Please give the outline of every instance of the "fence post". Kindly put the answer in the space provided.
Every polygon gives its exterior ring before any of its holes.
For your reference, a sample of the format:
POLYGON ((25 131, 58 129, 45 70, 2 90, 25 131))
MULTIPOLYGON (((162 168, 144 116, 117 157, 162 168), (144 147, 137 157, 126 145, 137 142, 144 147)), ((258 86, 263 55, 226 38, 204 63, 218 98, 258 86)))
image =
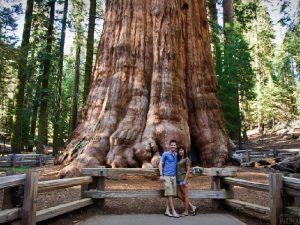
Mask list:
POLYGON ((16 167, 16 155, 14 152, 12 155, 12 167, 16 167))
MULTIPOLYGON (((99 191, 105 191, 105 182, 106 174, 101 171, 100 169, 99 174, 99 176, 98 177, 94 177, 96 185, 96 189, 99 191)), ((102 209, 104 208, 105 203, 105 199, 103 198, 101 199, 97 199, 96 201, 96 205, 102 209)), ((100 166, 97 168, 101 169, 105 168, 105 166, 100 166)))
POLYGON ((275 159, 278 155, 277 149, 273 149, 273 156, 275 159))
POLYGON ((270 214, 270 224, 273 225, 280 225, 280 219, 282 215, 283 211, 283 203, 282 199, 283 189, 283 177, 281 173, 270 173, 269 178, 269 194, 270 214))
POLYGON ((247 162, 250 162, 250 154, 248 148, 246 151, 246 158, 247 162))
POLYGON ((234 185, 230 184, 225 184, 224 179, 226 177, 222 177, 221 182, 221 190, 223 187, 226 191, 226 199, 233 199, 234 197, 234 185))
MULTIPOLYGON (((214 191, 220 191, 221 189, 221 181, 219 176, 211 176, 211 190, 214 191)), ((213 208, 217 209, 218 208, 220 207, 220 200, 216 199, 212 199, 212 204, 213 208)))
POLYGON ((36 223, 36 205, 37 201, 38 185, 39 172, 34 172, 27 174, 24 185, 24 200, 22 210, 22 225, 35 225, 36 223))

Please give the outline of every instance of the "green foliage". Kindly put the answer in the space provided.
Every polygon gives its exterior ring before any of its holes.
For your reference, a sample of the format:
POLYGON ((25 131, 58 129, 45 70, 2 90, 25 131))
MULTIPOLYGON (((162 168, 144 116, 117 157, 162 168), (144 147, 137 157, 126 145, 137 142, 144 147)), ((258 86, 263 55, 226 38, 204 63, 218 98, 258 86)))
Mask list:
POLYGON ((240 105, 241 103, 240 99, 246 100, 244 99, 250 100, 254 98, 255 94, 253 91, 253 88, 255 83, 255 79, 251 64, 252 58, 250 54, 250 50, 249 45, 243 36, 242 31, 240 27, 236 25, 237 26, 228 27, 226 31, 227 35, 227 40, 224 45, 225 52, 223 56, 223 69, 222 73, 218 77, 220 86, 219 93, 220 98, 224 112, 225 122, 227 128, 231 137, 234 138, 238 138, 237 134, 241 126, 240 109, 239 103, 240 105))
POLYGON ((250 29, 251 25, 251 21, 255 16, 257 5, 253 3, 245 4, 240 1, 234 1, 234 22, 230 23, 226 23, 225 27, 223 27, 223 31, 225 34, 223 39, 222 34, 216 24, 212 24, 212 35, 216 52, 216 71, 219 82, 219 95, 223 109, 226 127, 232 139, 239 139, 239 133, 242 124, 245 124, 245 120, 246 118, 242 110, 247 102, 255 97, 254 87, 255 83, 255 76, 252 67, 252 57, 250 53, 251 51, 250 47, 245 35, 246 31, 250 29), (223 52, 223 54, 219 53, 218 51, 223 52))

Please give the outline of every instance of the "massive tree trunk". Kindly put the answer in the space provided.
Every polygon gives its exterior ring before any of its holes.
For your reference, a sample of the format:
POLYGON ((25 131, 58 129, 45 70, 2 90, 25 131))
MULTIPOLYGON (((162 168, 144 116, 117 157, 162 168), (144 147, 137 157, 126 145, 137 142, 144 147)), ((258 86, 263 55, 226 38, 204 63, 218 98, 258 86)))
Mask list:
POLYGON ((162 149, 166 149, 170 140, 174 139, 195 151, 203 166, 220 166, 224 163, 227 153, 228 137, 224 127, 223 116, 217 96, 217 82, 214 71, 209 36, 205 5, 205 0, 159 0, 138 0, 124 1, 112 0, 106 2, 106 9, 104 31, 98 51, 98 56, 90 92, 82 112, 81 121, 73 133, 63 154, 59 157, 58 163, 70 164, 61 171, 60 176, 73 176, 79 173, 83 166, 94 167, 107 164, 113 167, 157 167, 162 149))

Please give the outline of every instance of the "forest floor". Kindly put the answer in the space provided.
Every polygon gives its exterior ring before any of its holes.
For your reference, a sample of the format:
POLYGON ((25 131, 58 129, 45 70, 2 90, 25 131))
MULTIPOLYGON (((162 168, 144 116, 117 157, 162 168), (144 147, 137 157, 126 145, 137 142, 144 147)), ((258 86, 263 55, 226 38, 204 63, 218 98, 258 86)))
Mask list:
MULTIPOLYGON (((100 209, 95 206, 91 206, 86 208, 77 210, 72 212, 41 223, 46 225, 63 224, 69 225, 74 224, 80 224, 81 221, 93 215, 100 214, 106 215, 109 214, 163 214, 165 207, 165 199, 161 198, 150 199, 140 198, 127 199, 126 197, 119 199, 112 199, 106 200, 104 209, 100 209)), ((105 185, 106 189, 114 190, 127 189, 125 190, 152 189, 163 189, 163 184, 160 180, 134 176, 129 177, 120 177, 107 179, 105 185)), ((250 139, 243 145, 243 149, 266 149, 275 148, 279 149, 286 148, 299 148, 300 144, 300 139, 285 140, 275 135, 267 135, 263 136, 253 135, 248 138, 250 139)), ((69 188, 39 194, 38 199, 38 210, 73 201, 80 199, 80 186, 69 188)), ((268 193, 256 191, 252 191, 241 187, 235 187, 235 198, 246 202, 258 204, 264 206, 268 206, 268 193)), ((238 167, 238 178, 263 183, 268 183, 268 177, 269 169, 265 168, 248 168, 238 167)), ((210 190, 211 181, 209 177, 201 176, 191 177, 189 185, 190 190, 210 190)), ((40 180, 44 180, 57 179, 58 172, 63 168, 60 166, 47 166, 33 169, 40 171, 40 180)), ((235 212, 229 212, 247 224, 252 225, 269 224, 265 215, 258 220, 253 217, 253 211, 246 214, 242 214, 235 212)), ((214 213, 218 212, 223 213, 228 211, 224 209, 215 209, 211 200, 192 200, 192 203, 200 208, 199 213, 214 213)), ((183 211, 183 204, 177 199, 175 199, 175 206, 178 212, 183 211)), ((1 202, 1 192, 0 194, 0 204, 1 202)))

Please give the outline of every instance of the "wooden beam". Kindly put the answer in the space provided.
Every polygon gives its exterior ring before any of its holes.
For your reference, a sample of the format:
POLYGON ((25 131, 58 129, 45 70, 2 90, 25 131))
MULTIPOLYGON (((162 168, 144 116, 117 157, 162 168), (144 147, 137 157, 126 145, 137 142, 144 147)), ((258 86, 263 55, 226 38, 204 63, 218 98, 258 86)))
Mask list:
POLYGON ((299 218, 300 218, 300 207, 296 207, 290 206, 289 207, 285 207, 285 212, 288 214, 290 214, 299 218))
POLYGON ((36 205, 37 201, 38 185, 39 172, 32 172, 28 174, 27 173, 24 188, 24 197, 22 211, 22 225, 35 225, 36 223, 36 205))
POLYGON ((13 220, 17 219, 21 217, 21 210, 22 212, 21 208, 11 208, 13 209, 9 209, 1 210, 0 213, 0 221, 1 225, 3 223, 9 222, 13 220))
POLYGON ((234 208, 232 209, 243 210, 250 210, 259 213, 264 214, 268 214, 270 213, 270 209, 271 208, 262 206, 255 204, 249 203, 234 199, 225 199, 224 202, 224 204, 229 205, 227 206, 234 208))
MULTIPOLYGON (((99 199, 104 198, 157 198, 164 197, 164 190, 148 190, 128 191, 106 191, 88 190, 90 191, 85 191, 85 195, 91 198, 99 199)), ((193 199, 225 199, 227 194, 223 191, 190 191, 189 193, 189 197, 193 199)))
POLYGON ((287 188, 295 189, 299 191, 300 191, 300 179, 296 178, 288 177, 283 177, 284 188, 285 187, 289 187, 287 188))
POLYGON ((192 199, 226 199, 228 197, 226 191, 200 191, 193 190, 189 191, 189 197, 192 199))
POLYGON ((163 197, 164 192, 162 191, 164 190, 152 190, 132 191, 104 191, 90 190, 85 192, 85 195, 89 197, 94 199, 109 198, 133 198, 137 197, 142 198, 140 197, 149 198, 163 197))
POLYGON ((269 192, 269 186, 270 185, 261 183, 249 181, 235 178, 228 177, 224 177, 226 178, 223 178, 223 182, 227 184, 231 184, 232 185, 244 187, 250 189, 262 191, 267 192, 269 192))
MULTIPOLYGON (((212 176, 211 179, 211 191, 220 191, 221 189, 221 181, 219 176, 212 176)), ((220 202, 219 200, 215 199, 212 200, 212 204, 214 208, 214 209, 218 209, 219 208, 221 203, 220 202)))
POLYGON ((129 176, 133 175, 136 176, 157 176, 159 173, 158 169, 150 169, 132 168, 84 168, 83 167, 82 172, 84 175, 93 176, 116 176, 120 175, 129 176))
MULTIPOLYGON (((81 172, 85 175, 92 176, 114 176, 121 175, 128 176, 132 175, 139 176, 158 176, 159 172, 157 168, 152 169, 130 168, 83 168, 81 172)), ((193 166, 192 171, 194 171, 193 175, 197 175, 216 176, 236 176, 237 174, 237 168, 232 167, 222 168, 208 168, 198 167, 194 167, 193 166)))
POLYGON ((46 181, 42 181, 38 182, 38 191, 39 193, 51 191, 59 189, 61 189, 74 186, 81 185, 89 184, 93 182, 93 178, 90 176, 82 176, 84 177, 67 178, 63 179, 59 179, 46 181))
POLYGON ((26 175, 24 174, 20 174, 22 175, 16 175, 10 176, 0 177, 0 190, 4 188, 17 186, 25 184, 24 183, 26 175))
POLYGON ((282 193, 283 191, 283 177, 281 173, 271 173, 269 176, 269 182, 270 184, 269 189, 270 187, 269 193, 270 213, 270 224, 273 225, 280 225, 280 216, 282 215, 283 211, 282 193))
POLYGON ((283 189, 285 194, 295 197, 300 197, 300 190, 298 190, 283 186, 285 187, 283 189))
POLYGON ((237 175, 237 168, 232 167, 222 168, 210 168, 196 167, 192 167, 191 171, 193 171, 193 175, 195 176, 199 175, 214 176, 232 176, 232 177, 237 175))
POLYGON ((49 219, 62 214, 75 210, 86 206, 91 205, 94 203, 93 200, 89 198, 84 198, 86 199, 83 199, 75 201, 69 203, 63 204, 53 207, 45 209, 38 211, 36 217, 36 221, 39 222, 49 219))

